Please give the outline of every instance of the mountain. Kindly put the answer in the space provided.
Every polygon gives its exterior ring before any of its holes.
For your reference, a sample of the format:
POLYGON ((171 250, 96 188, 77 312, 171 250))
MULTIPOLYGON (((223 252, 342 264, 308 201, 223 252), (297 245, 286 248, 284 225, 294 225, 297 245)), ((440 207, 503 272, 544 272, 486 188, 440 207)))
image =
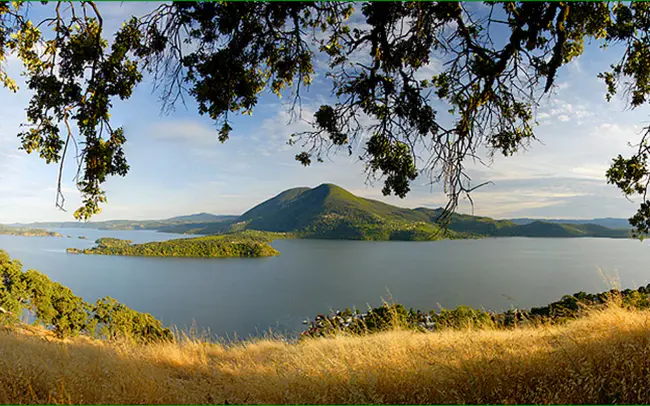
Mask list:
POLYGON ((580 220, 582 219, 543 219, 521 218, 510 219, 511 222, 520 225, 524 225, 532 223, 536 221, 540 221, 548 223, 577 224, 593 224, 598 225, 612 229, 632 229, 628 219, 620 218, 599 218, 580 220))
POLYGON ((240 216, 229 216, 200 213, 174 217, 163 220, 119 220, 100 222, 33 223, 29 225, 44 228, 73 227, 94 228, 109 230, 131 230, 146 229, 164 232, 190 234, 219 234, 249 230, 291 233, 295 236, 305 238, 353 239, 360 240, 432 240, 444 238, 465 238, 514 236, 537 237, 595 237, 628 238, 630 226, 621 227, 623 219, 565 220, 543 220, 529 219, 497 220, 487 217, 474 216, 456 213, 452 215, 446 229, 439 226, 438 221, 443 209, 418 208, 412 209, 398 207, 375 200, 359 197, 334 184, 323 184, 313 188, 303 187, 288 189, 250 209, 240 216), (602 224, 610 224, 617 228, 607 227, 602 224))
POLYGON ((627 238, 628 230, 614 230, 594 224, 566 224, 535 221, 520 225, 512 221, 460 214, 453 214, 445 232, 436 224, 443 211, 439 209, 418 208, 414 209, 401 208, 378 201, 359 197, 340 187, 332 184, 323 184, 314 188, 299 187, 287 190, 255 206, 235 220, 216 223, 191 223, 163 227, 159 231, 205 234, 221 233, 246 229, 279 232, 289 232, 301 237, 346 239, 395 240, 429 240, 443 238, 460 238, 494 236, 559 237, 598 237, 627 238))
POLYGON ((371 223, 389 220, 412 222, 422 221, 429 222, 428 216, 410 209, 401 208, 377 201, 358 197, 338 186, 331 184, 323 184, 313 189, 305 188, 290 189, 254 207, 242 215, 238 221, 246 221, 249 227, 255 229, 267 229, 275 231, 289 231, 303 229, 324 218, 342 218, 358 220, 371 223))
POLYGON ((247 229, 280 232, 289 232, 301 237, 344 239, 400 240, 430 240, 444 237, 453 238, 463 238, 468 236, 461 233, 441 230, 431 219, 433 210, 427 212, 397 207, 381 202, 356 196, 342 188, 332 184, 323 184, 315 188, 295 188, 287 190, 247 211, 236 220, 230 223, 210 224, 188 224, 177 226, 164 227, 159 231, 208 234, 247 229))

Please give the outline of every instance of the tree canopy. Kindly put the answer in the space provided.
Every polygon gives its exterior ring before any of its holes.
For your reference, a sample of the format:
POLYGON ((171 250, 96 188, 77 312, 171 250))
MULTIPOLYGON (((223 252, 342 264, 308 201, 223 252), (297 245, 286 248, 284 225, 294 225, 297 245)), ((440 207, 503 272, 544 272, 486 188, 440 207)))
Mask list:
POLYGON ((96 304, 90 304, 74 294, 70 289, 56 282, 51 281, 48 276, 34 270, 23 271, 21 262, 11 259, 5 251, 0 250, 0 309, 0 325, 17 323, 23 316, 33 315, 36 322, 53 331, 59 337, 68 337, 83 333, 94 337, 112 339, 122 337, 144 343, 175 340, 169 329, 163 327, 161 322, 149 314, 135 311, 109 297, 97 300, 96 304))
MULTIPOLYGON (((535 139, 535 111, 541 96, 553 90, 560 67, 581 56, 585 41, 597 40, 606 52, 621 52, 619 61, 599 75, 608 100, 620 91, 633 109, 646 103, 650 90, 650 35, 650 3, 641 2, 486 2, 480 11, 470 11, 468 5, 454 2, 214 2, 162 4, 149 14, 130 18, 116 33, 106 33, 99 8, 92 2, 47 4, 53 15, 38 22, 30 20, 27 2, 0 3, 0 62, 12 54, 24 63, 27 87, 34 93, 27 109, 26 130, 19 134, 23 149, 61 167, 72 144, 79 149, 77 183, 84 200, 74 217, 88 220, 106 199, 102 186, 108 175, 125 175, 129 168, 122 147, 128 136, 109 116, 114 101, 128 99, 145 74, 153 76, 166 110, 188 96, 196 99, 199 114, 208 115, 217 125, 216 138, 225 143, 232 130, 232 114, 252 113, 263 93, 292 94, 294 111, 300 111, 300 98, 317 73, 326 73, 332 84, 331 102, 322 105, 309 121, 312 129, 291 137, 305 149, 295 157, 305 166, 340 148, 352 154, 352 145, 365 141, 363 158, 369 175, 383 178, 383 193, 404 197, 416 176, 427 176, 443 184, 449 198, 448 211, 455 209, 459 198, 475 189, 463 165, 468 158, 481 158, 480 150, 509 156, 535 139), (439 73, 421 78, 434 57, 445 61, 439 73), (441 118, 451 114, 451 125, 441 118)), ((633 156, 615 156, 605 177, 627 196, 640 195, 643 202, 630 221, 639 235, 650 232, 650 202, 646 195, 650 180, 648 127, 633 156)), ((9 90, 18 91, 14 81, 0 69, 0 80, 9 90)), ((59 188, 58 205, 63 203, 59 188)))

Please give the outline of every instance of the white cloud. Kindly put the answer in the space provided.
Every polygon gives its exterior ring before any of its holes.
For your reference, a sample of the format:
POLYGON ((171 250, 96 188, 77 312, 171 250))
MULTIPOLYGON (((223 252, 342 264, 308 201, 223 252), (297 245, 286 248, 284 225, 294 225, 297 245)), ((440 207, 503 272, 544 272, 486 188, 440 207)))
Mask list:
POLYGON ((572 175, 584 179, 592 179, 605 181, 605 174, 609 166, 604 165, 592 164, 585 164, 584 166, 574 167, 571 171, 572 175))

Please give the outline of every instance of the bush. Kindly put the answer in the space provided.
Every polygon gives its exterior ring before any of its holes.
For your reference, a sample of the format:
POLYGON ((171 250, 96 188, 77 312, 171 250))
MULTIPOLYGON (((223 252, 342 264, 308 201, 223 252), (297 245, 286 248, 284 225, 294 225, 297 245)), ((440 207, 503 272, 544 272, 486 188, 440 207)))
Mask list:
POLYGON ((319 337, 341 333, 361 334, 378 332, 395 326, 424 331, 429 331, 444 328, 492 328, 503 329, 515 327, 522 324, 546 323, 557 324, 582 316, 588 310, 605 306, 609 301, 614 300, 625 308, 646 309, 650 308, 650 285, 636 289, 616 290, 594 294, 582 292, 564 296, 558 301, 542 307, 537 307, 530 310, 512 309, 499 313, 494 313, 461 305, 455 309, 441 309, 438 313, 431 311, 427 313, 411 309, 407 312, 401 304, 386 304, 363 313, 346 311, 333 313, 329 316, 319 315, 311 322, 307 322, 309 328, 302 333, 301 337, 319 337))

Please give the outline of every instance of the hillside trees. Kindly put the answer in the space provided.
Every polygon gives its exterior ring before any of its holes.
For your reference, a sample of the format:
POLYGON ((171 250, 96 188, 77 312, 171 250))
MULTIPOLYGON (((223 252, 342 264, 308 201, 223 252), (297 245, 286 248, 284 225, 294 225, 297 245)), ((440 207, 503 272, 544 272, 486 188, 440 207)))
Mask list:
POLYGON ((131 240, 122 240, 114 238, 101 238, 96 240, 97 246, 89 249, 81 250, 69 247, 66 252, 77 254, 117 255, 134 256, 193 257, 259 257, 279 255, 279 252, 269 245, 266 241, 270 237, 262 232, 252 233, 237 233, 205 237, 169 240, 158 242, 151 242, 140 244, 131 244, 131 240))
POLYGON ((59 337, 75 336, 81 333, 111 339, 122 337, 145 343, 158 341, 173 340, 174 338, 169 329, 163 327, 161 323, 151 315, 137 312, 109 297, 99 300, 94 304, 90 304, 74 294, 70 289, 56 282, 51 281, 47 276, 34 270, 22 271, 22 266, 19 261, 10 259, 7 253, 0 249, 0 305, 4 310, 0 315, 0 323, 13 323, 18 322, 24 311, 30 311, 35 320, 51 330, 59 337))
MULTIPOLYGON (((484 159, 479 150, 485 146, 488 157, 496 153, 509 156, 535 139, 534 111, 540 96, 552 90, 562 66, 581 56, 585 41, 597 40, 606 52, 620 52, 620 60, 600 74, 607 99, 620 92, 626 96, 632 109, 646 104, 650 88, 650 72, 644 62, 650 54, 650 4, 642 2, 525 2, 487 3, 481 8, 453 2, 379 2, 365 3, 327 2, 215 2, 162 4, 149 14, 129 19, 109 41, 110 33, 105 32, 100 7, 91 2, 47 4, 51 18, 31 22, 26 2, 0 4, 0 60, 14 55, 24 62, 27 85, 34 93, 27 110, 27 130, 19 134, 23 149, 61 167, 67 154, 75 147, 80 151, 78 185, 85 200, 74 216, 84 220, 98 212, 106 198, 102 186, 108 175, 126 175, 128 166, 122 147, 128 135, 110 119, 110 111, 116 99, 127 99, 146 73, 155 79, 165 110, 186 97, 194 97, 200 114, 207 115, 218 125, 216 136, 223 143, 230 137, 234 113, 252 113, 262 93, 291 94, 295 111, 300 110, 300 97, 318 73, 328 76, 334 94, 311 117, 312 129, 291 139, 306 148, 295 157, 306 166, 333 150, 346 149, 351 155, 354 143, 364 143, 364 160, 370 175, 384 178, 383 193, 404 197, 416 176, 426 175, 443 184, 449 199, 447 214, 455 208, 459 198, 475 189, 463 165, 467 159, 484 159), (426 70, 433 57, 443 62, 440 72, 429 77, 426 70)), ((631 157, 616 156, 605 176, 626 195, 641 195, 643 202, 631 222, 639 234, 650 232, 650 202, 646 195, 650 180, 648 131, 631 157)), ((0 69, 0 82, 16 92, 15 82, 0 69)), ((64 204, 59 192, 57 205, 64 204)))

